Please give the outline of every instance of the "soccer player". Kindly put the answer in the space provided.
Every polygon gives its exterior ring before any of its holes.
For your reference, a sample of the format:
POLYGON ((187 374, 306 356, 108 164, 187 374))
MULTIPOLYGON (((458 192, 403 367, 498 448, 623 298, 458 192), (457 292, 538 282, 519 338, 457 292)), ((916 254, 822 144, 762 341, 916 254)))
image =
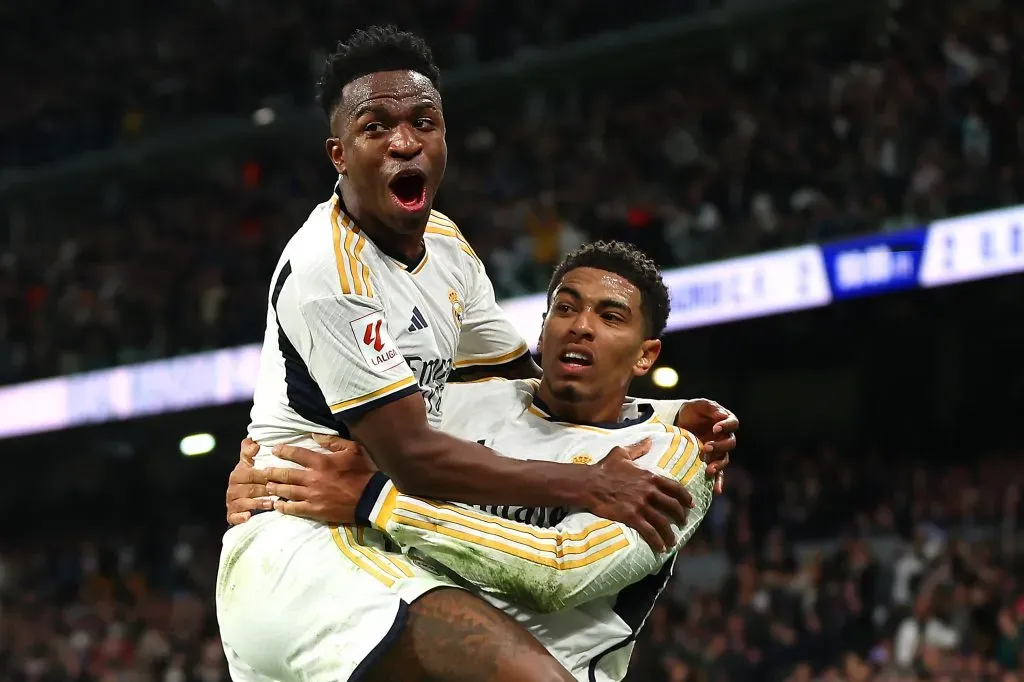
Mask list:
MULTIPOLYGON (((515 381, 492 379, 449 386, 444 395, 442 428, 452 435, 484 443, 507 456, 584 465, 596 464, 610 448, 612 458, 624 457, 616 448, 649 438, 650 450, 635 463, 686 485, 697 504, 685 523, 673 527, 674 541, 668 553, 656 553, 633 529, 577 508, 549 508, 488 505, 481 509, 404 495, 384 473, 376 472, 357 453, 334 458, 300 448, 283 448, 284 456, 327 476, 289 485, 294 469, 266 469, 274 493, 300 502, 315 494, 328 498, 340 521, 358 521, 362 533, 380 532, 411 558, 483 596, 525 626, 578 680, 608 682, 624 678, 635 637, 672 572, 676 550, 690 538, 711 504, 713 483, 704 476, 700 443, 692 434, 659 421, 650 405, 633 403, 626 395, 632 377, 646 374, 657 359, 668 312, 668 295, 654 262, 629 245, 601 242, 585 246, 565 259, 555 272, 548 290, 548 308, 540 342, 544 378, 515 381), (319 481, 333 482, 318 493, 319 481)), ((401 650, 412 650, 414 641, 399 634, 394 660, 409 665, 401 650)), ((283 577, 271 567, 263 578, 269 584, 283 577)), ((235 588, 228 574, 220 590, 235 588)), ((397 678, 402 667, 388 666, 397 678)))
MULTIPOLYGON (((555 463, 529 463, 499 456, 486 446, 440 432, 445 381, 454 369, 478 368, 512 377, 538 374, 525 344, 499 310, 483 267, 453 222, 430 208, 446 165, 445 129, 436 67, 424 42, 407 33, 377 28, 358 32, 328 58, 318 96, 332 128, 325 148, 340 178, 331 199, 316 207, 285 248, 271 280, 265 336, 249 434, 261 447, 256 466, 288 465, 270 452, 279 443, 315 446, 308 434, 341 435, 359 440, 378 466, 407 493, 462 502, 578 507, 633 526, 657 550, 674 540, 670 521, 683 522, 692 499, 679 483, 614 459, 594 468, 555 463)), ((314 574, 321 563, 345 559, 350 594, 296 593, 290 606, 266 625, 269 633, 297 612, 306 631, 292 640, 297 648, 287 660, 311 679, 318 679, 310 667, 324 651, 345 652, 328 667, 330 680, 358 678, 372 666, 378 647, 401 632, 415 638, 465 640, 487 630, 486 647, 464 650, 462 664, 475 660, 499 666, 493 679, 560 679, 558 671, 537 657, 533 639, 491 636, 504 626, 501 613, 460 590, 434 590, 449 583, 390 552, 388 546, 343 529, 332 534, 323 526, 289 516, 269 515, 244 535, 245 556, 270 548, 314 574)), ((233 656, 234 645, 249 647, 260 638, 239 640, 229 627, 223 629, 225 647, 235 680, 265 679, 233 656)), ((734 445, 735 418, 728 411, 712 418, 723 431, 715 438, 716 457, 734 445)), ((658 406, 681 424, 694 416, 676 402, 658 406)), ((225 535, 225 557, 240 548, 238 533, 225 535)), ((423 659, 423 675, 439 679, 447 677, 423 659)), ((229 598, 221 601, 221 617, 238 609, 229 598)))

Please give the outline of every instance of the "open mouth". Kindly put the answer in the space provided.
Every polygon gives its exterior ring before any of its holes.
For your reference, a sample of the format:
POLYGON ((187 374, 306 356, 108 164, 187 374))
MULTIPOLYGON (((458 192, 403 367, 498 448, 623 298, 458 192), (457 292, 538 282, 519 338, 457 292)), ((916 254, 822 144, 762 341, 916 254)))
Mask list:
POLYGON ((426 176, 417 169, 409 169, 398 173, 390 182, 388 186, 393 199, 402 209, 412 212, 422 211, 426 203, 426 176))
POLYGON ((592 354, 584 350, 566 350, 558 357, 562 364, 570 368, 579 368, 588 367, 593 364, 593 358, 592 354))

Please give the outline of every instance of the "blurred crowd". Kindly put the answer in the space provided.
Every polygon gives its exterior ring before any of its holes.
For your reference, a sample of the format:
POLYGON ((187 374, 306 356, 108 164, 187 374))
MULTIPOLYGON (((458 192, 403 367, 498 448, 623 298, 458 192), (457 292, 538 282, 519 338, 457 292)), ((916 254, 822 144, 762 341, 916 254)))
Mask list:
POLYGON ((441 67, 457 67, 513 56, 517 53, 586 37, 608 30, 715 6, 721 0, 648 0, 634 7, 614 0, 521 0, 499 3, 486 0, 390 0, 381 3, 331 2, 324 0, 288 3, 271 0, 174 0, 149 4, 120 3, 114 11, 102 0, 46 1, 0 6, 0 18, 6 27, 5 47, 20 66, 0 72, 0 88, 19 95, 0 110, 0 157, 11 166, 55 160, 74 152, 105 147, 208 115, 248 115, 261 106, 307 105, 324 55, 341 38, 362 25, 393 22, 429 38, 441 67))
MULTIPOLYGON (((826 448, 817 452, 781 456, 773 474, 753 475, 733 465, 725 495, 714 502, 710 516, 677 562, 676 576, 641 633, 628 680, 640 682, 838 682, 887 681, 1014 682, 1024 675, 1024 547, 1017 538, 1022 519, 1020 455, 984 456, 943 468, 934 462, 902 463, 890 456, 859 456, 826 448), (717 556, 723 559, 711 569, 703 562, 717 556)), ((35 535, 28 544, 4 546, 0 558, 0 678, 12 682, 227 682, 212 606, 220 526, 154 532, 153 527, 98 534, 72 527, 62 536, 35 535)))
MULTIPOLYGON (((737 46, 727 57, 655 65, 630 79, 532 93, 517 110, 483 108, 449 121, 450 163, 438 207, 458 222, 486 263, 500 297, 538 291, 561 255, 591 238, 612 237, 635 242, 669 266, 881 229, 890 231, 948 215, 1019 203, 1024 197, 1022 94, 1024 90, 1024 5, 1019 3, 904 0, 878 23, 784 37, 759 48, 737 46)), ((282 246, 315 204, 328 198, 334 179, 317 149, 281 152, 255 146, 248 152, 190 159, 187 169, 167 167, 148 174, 127 172, 96 190, 62 189, 63 201, 17 196, 0 204, 7 241, 0 260, 0 382, 11 382, 259 340, 264 324, 267 280, 282 246)), ((239 88, 262 82, 264 60, 236 74, 239 88)), ((220 70, 195 67, 185 78, 190 88, 220 70)), ((232 12, 235 3, 203 3, 206 12, 232 12)), ((186 32, 190 49, 217 45, 186 32)), ((580 2, 551 3, 561 12, 580 11, 580 2)), ((172 30, 176 23, 156 23, 146 30, 172 30)), ((281 17, 305 13, 301 2, 281 17)), ((209 92, 235 92, 219 82, 209 92)), ((123 43, 137 34, 123 27, 123 43)), ((461 4, 406 3, 411 7, 461 4)))

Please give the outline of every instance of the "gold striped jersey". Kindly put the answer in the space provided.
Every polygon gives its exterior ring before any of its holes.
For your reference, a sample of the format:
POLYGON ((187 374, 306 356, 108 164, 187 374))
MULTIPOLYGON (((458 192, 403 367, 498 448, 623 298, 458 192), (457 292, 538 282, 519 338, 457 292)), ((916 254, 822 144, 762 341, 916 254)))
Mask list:
POLYGON ((425 253, 417 263, 404 263, 382 252, 345 213, 338 186, 330 201, 317 206, 284 248, 271 282, 263 347, 248 434, 263 446, 300 441, 311 433, 347 434, 344 421, 388 402, 419 391, 423 396, 432 425, 440 425, 442 396, 449 373, 456 367, 504 363, 527 353, 527 345, 496 304, 493 290, 482 264, 454 223, 441 213, 432 210, 424 237, 425 253))
POLYGON ((591 465, 598 462, 613 448, 652 438, 653 447, 637 464, 682 482, 696 501, 684 526, 675 527, 676 546, 669 552, 657 555, 633 529, 578 509, 546 509, 506 506, 477 507, 401 495, 384 474, 377 474, 364 494, 357 513, 361 522, 387 534, 411 557, 464 582, 524 624, 580 680, 621 680, 625 674, 633 639, 669 578, 677 549, 690 539, 711 505, 713 481, 706 476, 699 441, 691 434, 661 421, 650 404, 626 402, 620 421, 613 424, 578 424, 556 421, 535 394, 539 381, 491 379, 473 383, 450 385, 444 394, 443 429, 450 434, 483 443, 507 457, 591 465))

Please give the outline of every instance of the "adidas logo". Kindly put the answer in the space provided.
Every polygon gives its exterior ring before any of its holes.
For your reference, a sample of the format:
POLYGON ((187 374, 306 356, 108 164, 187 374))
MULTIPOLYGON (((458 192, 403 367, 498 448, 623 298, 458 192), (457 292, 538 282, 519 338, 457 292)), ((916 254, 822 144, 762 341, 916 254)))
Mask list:
POLYGON ((427 322, 420 312, 417 307, 413 307, 411 323, 407 331, 412 332, 427 328, 428 326, 427 322))

